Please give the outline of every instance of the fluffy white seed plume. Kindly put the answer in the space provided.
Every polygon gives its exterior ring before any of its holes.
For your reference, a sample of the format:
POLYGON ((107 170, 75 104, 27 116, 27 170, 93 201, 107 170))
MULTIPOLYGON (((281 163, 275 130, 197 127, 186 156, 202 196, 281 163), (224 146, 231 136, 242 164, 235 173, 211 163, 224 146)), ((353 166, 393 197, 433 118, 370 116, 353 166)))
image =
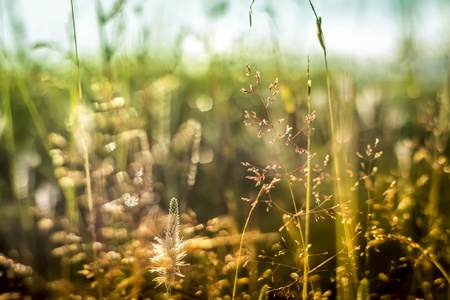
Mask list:
POLYGON ((178 203, 176 198, 172 198, 170 202, 169 214, 169 218, 164 237, 155 237, 156 243, 154 243, 154 256, 151 260, 154 266, 151 269, 152 272, 157 272, 159 276, 153 280, 158 282, 157 287, 163 283, 164 283, 168 292, 170 291, 172 286, 178 277, 184 277, 180 271, 180 267, 187 265, 182 260, 186 255, 184 248, 186 241, 179 237, 179 218, 178 203))

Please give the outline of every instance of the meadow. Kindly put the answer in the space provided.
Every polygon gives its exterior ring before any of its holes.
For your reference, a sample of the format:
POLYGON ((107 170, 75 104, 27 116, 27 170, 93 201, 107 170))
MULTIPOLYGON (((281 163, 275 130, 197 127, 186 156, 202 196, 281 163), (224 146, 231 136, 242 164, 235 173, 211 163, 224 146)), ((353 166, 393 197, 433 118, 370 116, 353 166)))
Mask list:
MULTIPOLYGON (((396 55, 390 59, 353 60, 335 56, 326 43, 328 36, 322 25, 325 21, 311 1, 305 3, 314 24, 319 52, 305 55, 277 48, 276 37, 269 49, 251 49, 251 56, 239 52, 212 54, 202 63, 181 53, 180 44, 191 33, 183 33, 170 51, 144 43, 129 53, 118 51, 113 44, 120 38, 121 12, 128 2, 118 0, 109 11, 97 5, 101 51, 97 57, 79 53, 76 11, 68 2, 72 15, 67 37, 72 41, 70 50, 62 51, 45 42, 12 50, 1 34, 0 185, 0 299, 439 299, 450 299, 450 122, 450 67, 446 50, 432 56, 423 52, 411 31, 398 40, 396 55), (114 24, 120 29, 116 38, 106 29, 114 24), (55 53, 56 60, 38 59, 42 54, 47 58, 55 53)), ((257 27, 252 9, 259 1, 250 1, 249 26, 257 27)), ((227 9, 224 3, 208 11, 212 17, 227 9)), ((3 22, 8 8, 4 5, 1 16, 3 22)), ((406 24, 414 17, 405 15, 406 24)), ((242 49, 249 49, 242 41, 242 49)))

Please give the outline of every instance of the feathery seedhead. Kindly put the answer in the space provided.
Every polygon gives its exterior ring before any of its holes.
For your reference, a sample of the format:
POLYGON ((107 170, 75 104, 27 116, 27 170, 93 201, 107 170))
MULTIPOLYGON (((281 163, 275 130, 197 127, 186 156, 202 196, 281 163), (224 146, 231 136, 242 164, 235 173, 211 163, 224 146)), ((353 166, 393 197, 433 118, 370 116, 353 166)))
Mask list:
POLYGON ((186 265, 182 260, 186 255, 184 248, 186 241, 179 237, 179 218, 178 203, 176 198, 172 198, 170 202, 168 223, 166 228, 164 237, 155 237, 156 243, 154 243, 154 256, 151 260, 155 266, 151 268, 151 272, 156 272, 160 275, 154 279, 158 283, 157 286, 158 286, 164 283, 167 289, 170 289, 178 277, 184 277, 179 268, 186 265))

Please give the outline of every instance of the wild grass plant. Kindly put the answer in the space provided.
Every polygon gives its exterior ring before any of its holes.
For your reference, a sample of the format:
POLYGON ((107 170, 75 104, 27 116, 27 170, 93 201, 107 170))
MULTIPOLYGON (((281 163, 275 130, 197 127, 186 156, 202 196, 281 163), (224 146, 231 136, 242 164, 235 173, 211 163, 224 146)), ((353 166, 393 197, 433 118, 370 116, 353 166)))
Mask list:
POLYGON ((179 268, 186 265, 182 260, 186 255, 184 248, 186 243, 183 239, 179 237, 179 215, 177 199, 173 198, 170 202, 169 215, 168 223, 166 228, 164 237, 156 237, 157 244, 154 245, 155 256, 151 259, 155 266, 152 269, 153 272, 157 272, 159 276, 154 279, 158 282, 158 286, 164 283, 167 291, 167 298, 170 298, 171 291, 172 287, 176 281, 177 277, 184 277, 179 268))
MULTIPOLYGON (((311 110, 310 98, 311 90, 311 81, 309 77, 309 64, 308 62, 307 81, 307 114, 304 118, 304 124, 294 132, 290 124, 285 125, 285 121, 282 117, 275 122, 270 111, 275 104, 278 83, 278 79, 269 85, 269 95, 266 100, 259 91, 261 76, 259 70, 252 74, 251 68, 247 65, 247 76, 253 79, 254 83, 247 89, 242 87, 241 91, 246 94, 256 94, 264 108, 264 117, 260 117, 256 112, 245 112, 245 125, 258 127, 258 138, 269 135, 268 142, 275 146, 278 160, 272 161, 265 168, 246 162, 242 163, 254 174, 246 178, 256 181, 256 186, 262 186, 255 199, 243 198, 243 200, 252 202, 251 208, 244 226, 238 253, 238 262, 241 254, 246 229, 253 211, 257 204, 265 202, 267 206, 267 212, 273 205, 282 211, 282 225, 279 229, 280 233, 285 230, 290 239, 289 243, 283 238, 284 245, 279 243, 280 251, 273 256, 266 254, 258 256, 265 259, 257 262, 262 263, 267 260, 277 268, 267 268, 260 280, 267 278, 269 273, 273 281, 274 272, 279 268, 286 268, 291 270, 289 283, 285 282, 279 287, 273 287, 267 292, 275 295, 280 293, 285 297, 297 297, 308 298, 308 283, 312 286, 312 291, 314 295, 314 288, 309 278, 312 273, 331 260, 330 256, 317 266, 310 266, 310 249, 313 245, 309 244, 310 228, 310 215, 314 216, 316 220, 326 217, 334 218, 339 205, 328 206, 331 196, 323 194, 320 190, 320 186, 328 177, 326 170, 330 156, 325 157, 322 164, 311 168, 311 162, 317 154, 310 152, 312 124, 315 118, 315 112, 311 110), (285 209, 282 198, 274 201, 271 191, 281 181, 287 185, 293 212, 285 209), (289 163, 290 169, 285 162, 285 151, 286 147, 300 157, 305 157, 303 162, 295 157, 290 157, 296 164, 289 163), (292 265, 278 262, 278 257, 294 255, 292 265), (298 188, 303 186, 305 190, 303 193, 304 201, 298 202, 298 188), (302 149, 301 143, 305 143, 301 138, 306 135, 306 147, 302 149), (312 197, 315 201, 314 207, 312 203, 312 197), (316 175, 313 179, 312 172, 316 175)), ((239 263, 236 268, 235 283, 233 289, 233 299, 236 294, 239 263)), ((322 296, 321 292, 317 290, 316 297, 322 296)), ((330 292, 325 292, 325 297, 330 292)))

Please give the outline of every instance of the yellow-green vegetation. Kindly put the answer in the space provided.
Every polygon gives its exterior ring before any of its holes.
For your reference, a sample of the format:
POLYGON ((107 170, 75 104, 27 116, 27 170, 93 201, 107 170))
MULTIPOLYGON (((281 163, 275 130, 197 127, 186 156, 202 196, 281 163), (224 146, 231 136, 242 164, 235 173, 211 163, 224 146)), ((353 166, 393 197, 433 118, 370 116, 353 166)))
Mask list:
MULTIPOLYGON (((450 92, 450 67, 437 57, 421 63, 408 50, 394 61, 355 62, 345 67, 325 44, 325 23, 312 1, 306 3, 316 28, 321 53, 303 57, 295 53, 281 53, 275 37, 267 57, 261 49, 244 58, 240 51, 209 56, 204 69, 184 63, 176 44, 172 52, 155 55, 144 46, 132 53, 116 51, 107 29, 128 3, 118 0, 109 11, 96 1, 101 47, 101 60, 80 54, 76 2, 71 1, 70 37, 73 46, 58 63, 40 61, 7 47, 3 33, 0 37, 1 56, 0 63, 0 299, 422 299, 450 299, 450 92)), ((259 0, 248 1, 250 27, 259 26, 259 0)), ((406 36, 398 45, 409 50, 412 36, 406 36)))

